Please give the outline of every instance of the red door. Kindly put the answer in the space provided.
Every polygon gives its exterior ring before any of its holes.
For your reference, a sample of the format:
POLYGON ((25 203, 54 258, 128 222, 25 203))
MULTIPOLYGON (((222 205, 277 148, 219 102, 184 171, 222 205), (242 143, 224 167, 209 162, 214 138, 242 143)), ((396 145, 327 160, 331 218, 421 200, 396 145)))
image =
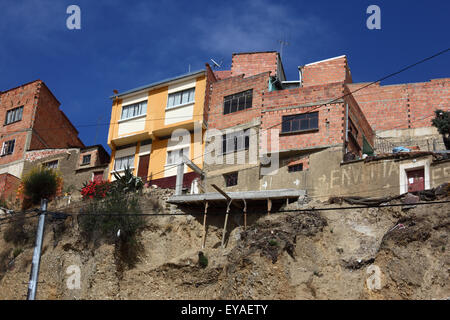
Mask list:
POLYGON ((425 189, 424 180, 424 170, 422 167, 421 169, 411 170, 412 171, 407 171, 408 187, 408 192, 421 191, 425 189))
POLYGON ((139 160, 138 171, 137 175, 142 178, 142 179, 145 183, 147 181, 148 169, 149 164, 150 154, 145 155, 141 156, 140 156, 139 160))

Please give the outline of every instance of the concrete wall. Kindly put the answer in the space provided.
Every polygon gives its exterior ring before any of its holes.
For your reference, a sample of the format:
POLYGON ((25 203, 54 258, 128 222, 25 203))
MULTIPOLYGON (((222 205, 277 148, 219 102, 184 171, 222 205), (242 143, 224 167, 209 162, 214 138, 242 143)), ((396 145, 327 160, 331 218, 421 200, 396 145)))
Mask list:
POLYGON ((77 190, 81 189, 84 182, 92 180, 94 172, 103 172, 103 179, 106 180, 108 176, 107 164, 100 164, 96 166, 88 166, 85 168, 79 166, 81 156, 79 148, 73 148, 71 149, 64 149, 36 151, 28 151, 23 171, 24 176, 34 168, 34 167, 39 166, 52 161, 58 160, 58 166, 57 170, 61 175, 63 179, 63 191, 67 190, 71 186, 77 190))

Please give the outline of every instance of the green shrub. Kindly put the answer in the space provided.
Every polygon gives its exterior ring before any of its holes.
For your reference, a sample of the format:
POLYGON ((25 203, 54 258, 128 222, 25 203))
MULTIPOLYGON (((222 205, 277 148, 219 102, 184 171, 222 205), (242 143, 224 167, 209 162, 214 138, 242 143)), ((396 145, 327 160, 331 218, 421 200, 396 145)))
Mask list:
POLYGON ((18 256, 23 252, 23 248, 19 247, 17 248, 15 248, 13 252, 13 257, 14 259, 18 256))
POLYGON ((204 252, 199 252, 199 261, 198 259, 199 264, 202 268, 206 268, 208 264, 208 258, 202 253, 204 252))
POLYGON ((272 246, 278 246, 278 242, 276 240, 272 239, 270 240, 269 241, 269 245, 272 246))
POLYGON ((32 204, 40 204, 41 199, 44 198, 50 199, 55 196, 58 190, 60 179, 56 171, 51 169, 39 166, 34 168, 26 175, 22 179, 23 187, 23 191, 26 198, 30 199, 32 204))
POLYGON ((33 235, 25 229, 24 225, 25 221, 25 216, 22 214, 18 214, 18 216, 11 218, 12 220, 7 226, 3 233, 3 237, 6 242, 12 243, 15 245, 24 245, 32 243, 33 239, 33 235))
POLYGON ((141 211, 139 205, 137 194, 124 194, 115 190, 107 194, 105 198, 101 200, 91 200, 84 215, 79 216, 78 220, 81 232, 87 241, 94 242, 103 241, 116 244, 116 254, 120 261, 130 267, 134 266, 139 259, 139 255, 142 250, 142 246, 138 238, 139 232, 145 224, 145 217, 139 214, 141 211))
POLYGON ((131 169, 127 167, 124 172, 123 175, 119 175, 117 172, 113 172, 113 174, 116 180, 112 183, 112 187, 115 191, 120 192, 135 192, 139 191, 143 188, 144 184, 141 178, 139 177, 134 176, 131 169))

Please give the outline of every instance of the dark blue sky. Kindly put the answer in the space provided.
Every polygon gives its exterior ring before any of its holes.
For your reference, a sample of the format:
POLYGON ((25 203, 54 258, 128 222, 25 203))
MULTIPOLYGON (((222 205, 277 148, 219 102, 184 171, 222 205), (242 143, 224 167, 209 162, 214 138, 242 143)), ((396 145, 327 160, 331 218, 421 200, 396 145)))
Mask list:
MULTIPOLYGON (((230 1, 188 1, 60 0, 12 1, 0 0, 0 92, 36 79, 43 80, 61 103, 61 108, 80 132, 80 137, 86 145, 102 143, 108 149, 106 145, 110 115, 112 89, 123 91, 187 72, 190 64, 191 70, 202 69, 209 59, 222 60, 225 68, 229 68, 232 52, 279 50, 278 39, 285 39, 291 44, 283 49, 283 63, 289 81, 298 78, 297 66, 343 54, 347 55, 354 82, 366 82, 375 80, 444 49, 450 48, 450 29, 449 22, 450 2, 445 0, 411 1, 402 0, 388 1, 373 1, 357 0, 347 1, 303 0, 287 1, 254 0, 230 1), (66 7, 76 3, 81 9, 81 30, 67 30, 66 25, 66 7), (371 3, 381 7, 381 30, 366 29, 366 9, 371 3)), ((435 78, 450 77, 450 52, 387 80, 384 84, 427 81, 435 78)))

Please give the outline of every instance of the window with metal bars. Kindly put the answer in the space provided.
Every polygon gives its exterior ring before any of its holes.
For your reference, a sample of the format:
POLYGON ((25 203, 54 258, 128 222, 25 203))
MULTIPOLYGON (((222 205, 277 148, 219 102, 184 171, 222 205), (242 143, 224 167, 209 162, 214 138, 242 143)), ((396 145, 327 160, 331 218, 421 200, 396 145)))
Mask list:
POLYGON ((247 109, 252 107, 252 96, 253 90, 251 89, 246 91, 238 93, 224 97, 224 115, 235 112, 247 109))

